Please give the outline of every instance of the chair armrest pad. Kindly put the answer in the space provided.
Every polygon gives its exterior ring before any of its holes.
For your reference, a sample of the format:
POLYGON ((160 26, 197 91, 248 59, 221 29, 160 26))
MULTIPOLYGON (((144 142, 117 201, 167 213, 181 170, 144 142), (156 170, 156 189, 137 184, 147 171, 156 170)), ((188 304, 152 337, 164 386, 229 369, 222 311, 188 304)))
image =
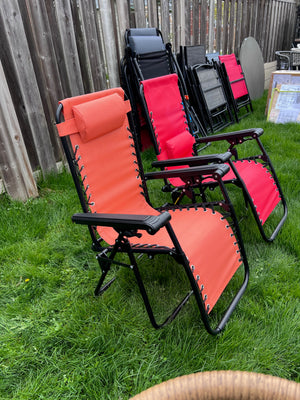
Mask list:
POLYGON ((72 216, 72 221, 78 224, 90 225, 95 226, 108 226, 113 228, 117 231, 128 230, 146 230, 150 234, 155 234, 161 227, 165 226, 170 219, 171 219, 171 215, 167 212, 163 212, 158 215, 149 215, 127 214, 115 214, 93 213, 77 213, 72 216))
POLYGON ((153 167, 158 167, 177 166, 184 165, 195 166, 199 166, 206 165, 210 163, 224 163, 230 159, 233 153, 227 152, 224 153, 208 155, 202 155, 182 158, 154 161, 152 164, 153 167))
POLYGON ((253 129, 249 129, 231 132, 221 134, 211 135, 207 137, 201 137, 196 139, 197 144, 198 143, 204 143, 217 141, 226 140, 231 144, 237 144, 242 143, 243 139, 247 138, 251 138, 255 139, 262 135, 264 131, 263 130, 262 128, 255 128, 253 129))
POLYGON ((228 171, 229 173, 230 167, 226 164, 208 164, 210 165, 192 167, 186 168, 173 169, 154 172, 149 172, 145 174, 145 179, 166 179, 176 177, 178 177, 184 180, 195 177, 206 177, 211 175, 216 180, 224 176, 228 171))

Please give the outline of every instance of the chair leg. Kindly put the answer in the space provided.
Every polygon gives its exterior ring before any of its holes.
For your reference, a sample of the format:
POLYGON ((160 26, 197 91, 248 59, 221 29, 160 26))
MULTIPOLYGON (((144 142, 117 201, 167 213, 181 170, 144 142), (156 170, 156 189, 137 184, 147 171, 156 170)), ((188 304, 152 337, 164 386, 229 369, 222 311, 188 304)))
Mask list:
POLYGON ((180 302, 166 319, 160 324, 156 321, 150 302, 146 289, 144 285, 132 250, 128 241, 126 240, 125 245, 127 249, 126 251, 129 257, 131 265, 130 267, 133 271, 135 275, 137 283, 147 311, 150 321, 152 325, 155 329, 159 329, 165 326, 175 319, 175 318, 183 307, 188 301, 194 292, 192 291, 188 292, 181 302, 180 302))
POLYGON ((110 280, 110 281, 103 285, 105 279, 107 274, 109 271, 114 258, 118 250, 118 246, 116 243, 112 250, 109 257, 106 255, 107 249, 97 255, 97 259, 99 264, 102 271, 102 273, 94 292, 95 296, 99 296, 105 291, 109 288, 116 278, 115 277, 110 280))

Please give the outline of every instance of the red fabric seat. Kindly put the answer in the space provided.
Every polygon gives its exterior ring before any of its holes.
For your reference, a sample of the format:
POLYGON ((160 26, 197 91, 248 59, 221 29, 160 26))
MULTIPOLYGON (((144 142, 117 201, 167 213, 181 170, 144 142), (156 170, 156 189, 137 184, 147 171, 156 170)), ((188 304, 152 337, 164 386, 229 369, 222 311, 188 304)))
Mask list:
POLYGON ((229 55, 219 56, 219 60, 224 63, 228 76, 231 86, 234 99, 237 99, 244 96, 249 94, 245 81, 244 75, 242 70, 241 65, 238 64, 234 53, 229 55))

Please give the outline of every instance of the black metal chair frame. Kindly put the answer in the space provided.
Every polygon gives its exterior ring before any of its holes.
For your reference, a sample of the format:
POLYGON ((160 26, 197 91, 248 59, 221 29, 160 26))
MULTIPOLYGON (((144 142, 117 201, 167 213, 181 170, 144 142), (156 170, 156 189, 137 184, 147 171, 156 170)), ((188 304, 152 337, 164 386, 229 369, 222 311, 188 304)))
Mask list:
POLYGON ((202 114, 202 117, 206 123, 208 133, 214 133, 234 123, 234 118, 226 96, 221 78, 219 76, 218 72, 213 65, 206 64, 196 65, 187 68, 189 84, 191 88, 193 103, 193 107, 198 115, 202 114), (211 70, 214 75, 215 73, 215 82, 214 86, 205 87, 208 83, 200 80, 201 70, 211 70), (218 104, 210 105, 209 96, 215 91, 221 92, 218 104))
MULTIPOLYGON (((115 281, 115 277, 105 283, 105 279, 113 264, 133 271, 151 323, 155 329, 162 328, 174 319, 192 295, 194 295, 206 330, 213 335, 219 334, 224 328, 236 306, 246 289, 249 279, 249 266, 236 216, 225 187, 222 181, 222 176, 228 171, 228 166, 222 165, 199 166, 194 168, 149 173, 145 177, 139 153, 135 148, 139 173, 143 183, 141 188, 147 201, 150 203, 146 182, 150 179, 165 179, 169 177, 179 176, 186 180, 200 181, 208 175, 218 183, 224 196, 223 200, 212 203, 196 203, 193 207, 202 207, 207 208, 222 207, 226 218, 230 217, 232 226, 239 246, 240 254, 244 269, 244 279, 232 301, 215 328, 211 324, 201 293, 193 275, 188 261, 169 222, 171 217, 167 210, 187 208, 192 206, 166 206, 159 208, 163 212, 157 216, 91 213, 89 209, 89 200, 86 196, 84 185, 78 165, 77 154, 73 150, 67 137, 61 137, 62 143, 81 205, 83 212, 72 215, 72 222, 87 225, 92 239, 92 249, 97 252, 97 260, 102 272, 98 283, 95 289, 95 296, 103 294, 111 285, 115 281), (154 315, 152 307, 138 267, 138 259, 136 255, 147 254, 150 259, 159 254, 168 255, 182 265, 192 288, 166 319, 162 323, 158 323, 154 315), (153 235, 162 227, 166 227, 173 244, 173 248, 157 246, 153 247, 131 245, 128 239, 132 236, 138 236, 138 230, 144 230, 153 235), (119 233, 114 245, 108 246, 96 232, 96 226, 108 226, 113 228, 119 233), (115 259, 117 253, 124 253, 128 255, 129 263, 120 262, 115 259)), ((63 108, 61 104, 56 111, 56 124, 61 122, 63 108)), ((132 127, 132 117, 128 115, 132 127)))
MULTIPOLYGON (((253 108, 251 100, 249 93, 245 95, 235 99, 232 90, 231 84, 240 81, 244 81, 247 88, 246 81, 244 77, 234 81, 230 81, 228 75, 226 68, 224 63, 213 61, 215 67, 218 71, 221 78, 223 82, 223 84, 228 101, 231 107, 237 123, 243 118, 247 116, 253 112, 253 108), (244 114, 241 115, 240 110, 246 110, 244 114)), ((239 63, 237 59, 238 65, 239 63)))

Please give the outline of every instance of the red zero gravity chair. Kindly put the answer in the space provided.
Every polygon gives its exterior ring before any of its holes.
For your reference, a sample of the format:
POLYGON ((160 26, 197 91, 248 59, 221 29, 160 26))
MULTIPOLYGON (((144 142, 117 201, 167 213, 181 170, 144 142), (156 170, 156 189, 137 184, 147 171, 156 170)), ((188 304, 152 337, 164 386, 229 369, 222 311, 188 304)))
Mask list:
POLYGON ((233 54, 219 56, 221 75, 223 76, 223 80, 225 88, 227 88, 227 93, 230 101, 232 105, 236 120, 239 123, 239 117, 241 117, 238 112, 242 109, 246 109, 246 113, 242 115, 245 116, 251 112, 253 112, 253 109, 245 78, 242 68, 239 62, 238 62, 234 53, 233 54))
MULTIPOLYGON (((246 204, 250 206, 262 236, 267 241, 273 241, 287 216, 287 207, 275 171, 259 137, 263 134, 263 129, 251 129, 215 135, 207 137, 194 138, 189 131, 180 91, 178 85, 178 78, 176 74, 172 74, 161 77, 141 81, 141 90, 144 100, 144 106, 147 110, 148 116, 148 123, 152 128, 153 141, 158 161, 152 163, 153 167, 170 168, 177 168, 182 165, 186 167, 204 164, 211 162, 227 162, 230 168, 223 178, 224 183, 232 183, 242 188, 246 204), (221 155, 197 156, 197 144, 199 144, 223 141, 229 144, 228 152, 221 155), (236 146, 251 140, 255 140, 262 154, 245 158, 238 158, 236 146), (269 227, 272 234, 266 234, 264 225, 268 218, 279 203, 283 205, 283 216, 276 219, 276 228, 269 227), (230 155, 234 155, 235 159, 231 160, 230 155)), ((177 204, 186 193, 195 201, 195 187, 199 187, 203 200, 205 200, 204 192, 206 188, 216 186, 209 177, 198 185, 192 184, 177 177, 168 180, 176 189, 175 196, 177 204)))
MULTIPOLYGON (((150 205, 143 173, 129 126, 127 114, 130 110, 130 102, 124 100, 124 93, 121 87, 67 99, 60 102, 56 117, 57 125, 84 213, 74 214, 72 219, 75 223, 88 225, 94 248, 98 253, 97 258, 102 271, 95 293, 100 294, 110 286, 114 279, 104 284, 105 278, 112 264, 129 267, 134 273, 152 325, 156 328, 160 328, 173 319, 193 293, 206 328, 212 334, 217 334, 223 328, 246 288, 249 271, 247 260, 235 217, 227 211, 228 219, 208 205, 204 208, 199 204, 187 207, 180 207, 173 206, 167 210, 157 210, 150 205), (172 257, 183 267, 190 285, 189 291, 171 314, 162 323, 158 324, 153 314, 147 292, 139 272, 136 255, 147 254, 150 259, 159 254, 172 257), (234 298, 214 329, 211 325, 209 315, 225 288, 242 264, 244 268, 244 277, 234 298), (115 257, 120 253, 126 253, 130 262, 116 261, 115 257)), ((183 180, 188 179, 201 181, 204 174, 223 186, 221 177, 230 169, 225 165, 208 166, 168 171, 154 172, 152 178, 166 178, 179 175, 183 180)), ((232 206, 224 199, 223 204, 225 210, 230 211, 232 206)))

